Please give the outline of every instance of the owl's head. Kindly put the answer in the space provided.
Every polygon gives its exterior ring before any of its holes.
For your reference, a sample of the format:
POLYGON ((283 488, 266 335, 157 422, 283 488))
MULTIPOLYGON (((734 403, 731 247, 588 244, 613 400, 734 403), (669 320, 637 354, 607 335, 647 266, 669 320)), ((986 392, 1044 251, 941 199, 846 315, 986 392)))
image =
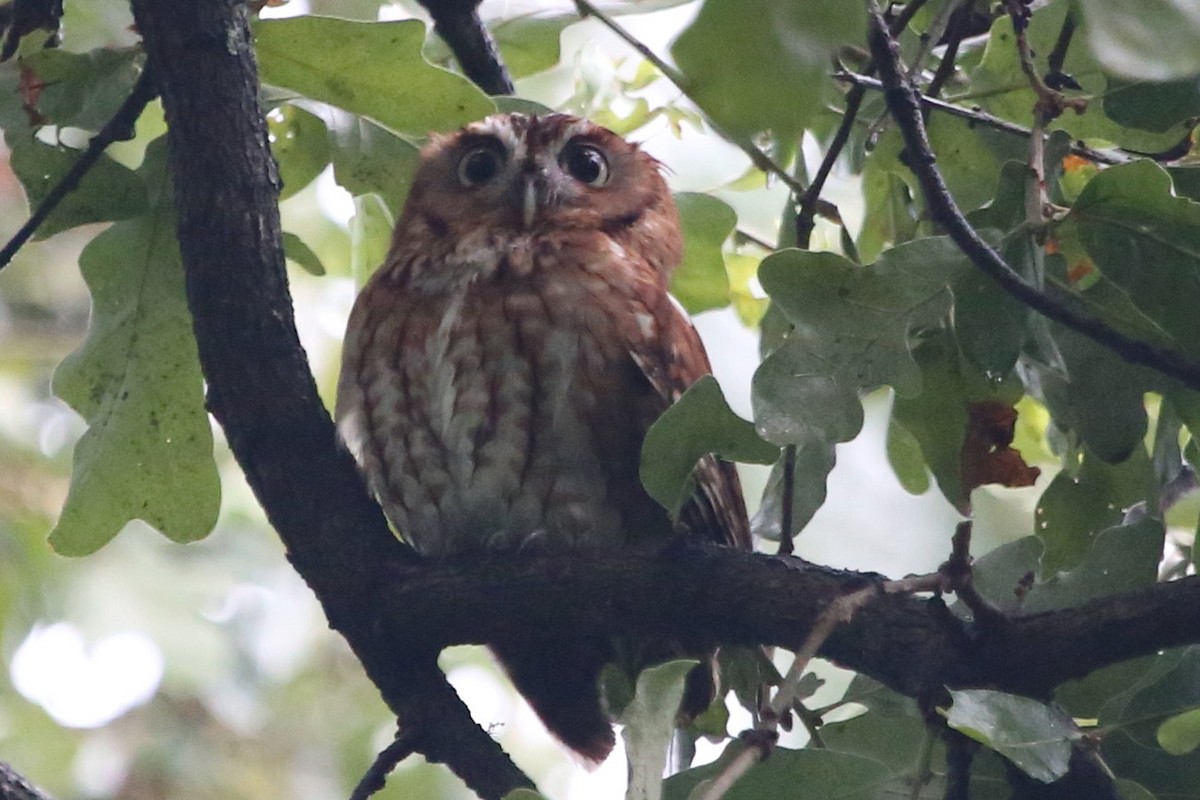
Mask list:
POLYGON ((672 198, 660 173, 660 163, 613 132, 587 121, 567 114, 530 115, 501 113, 476 122, 453 134, 435 136, 425 149, 400 223, 418 217, 428 233, 453 238, 481 227, 515 233, 569 229, 595 229, 615 234, 642 224, 665 228, 658 233, 665 235, 678 230, 672 198))

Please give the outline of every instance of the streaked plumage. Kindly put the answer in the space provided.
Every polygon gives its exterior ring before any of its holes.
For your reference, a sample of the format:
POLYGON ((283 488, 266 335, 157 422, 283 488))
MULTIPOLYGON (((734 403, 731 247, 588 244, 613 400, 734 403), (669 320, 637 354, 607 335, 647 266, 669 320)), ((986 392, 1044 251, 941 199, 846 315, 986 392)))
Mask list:
MULTIPOLYGON (((679 263, 681 240, 674 203, 654 159, 609 131, 561 113, 534 117, 513 114, 493 116, 452 135, 436 137, 425 149, 387 260, 363 289, 354 307, 346 335, 337 407, 338 425, 389 517, 403 536, 424 554, 439 555, 485 549, 614 547, 679 530, 734 546, 749 546, 748 526, 733 466, 707 458, 698 468, 696 494, 675 525, 639 484, 638 465, 644 432, 663 410, 709 368, 701 343, 687 318, 666 293, 670 272, 679 263)), ((566 641, 494 643, 494 648, 552 732, 587 758, 600 761, 612 746, 612 732, 599 707, 595 687, 599 667, 612 656, 611 643, 596 638, 566 641)))

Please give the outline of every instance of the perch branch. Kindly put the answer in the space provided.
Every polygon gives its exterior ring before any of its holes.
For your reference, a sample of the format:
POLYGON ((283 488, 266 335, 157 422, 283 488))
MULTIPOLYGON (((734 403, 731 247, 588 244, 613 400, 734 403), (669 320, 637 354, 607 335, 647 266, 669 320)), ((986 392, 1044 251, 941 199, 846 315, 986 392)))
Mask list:
POLYGON ((1162 348, 1126 335, 1103 320, 1063 304, 1026 282, 969 224, 947 189, 926 135, 918 93, 903 78, 899 69, 898 48, 878 10, 872 12, 869 38, 873 56, 879 68, 889 110, 903 136, 910 166, 921 185, 931 215, 973 264, 1024 305, 1110 349, 1129 362, 1150 367, 1195 389, 1200 389, 1200 365, 1173 350, 1162 348))
POLYGON ((1098 598, 1077 607, 1010 617, 1005 625, 976 630, 970 635, 940 600, 916 597, 911 593, 938 589, 940 574, 889 581, 876 574, 837 570, 783 557, 711 547, 673 545, 665 548, 554 554, 492 553, 392 565, 388 584, 376 597, 380 625, 388 630, 388 638, 431 653, 453 644, 480 644, 537 630, 547 636, 579 632, 652 638, 669 635, 702 642, 802 648, 816 622, 835 598, 871 587, 875 594, 852 620, 836 629, 820 649, 820 656, 870 676, 907 696, 918 697, 952 686, 986 686, 1032 695, 1105 666, 1200 640, 1200 577, 1191 577, 1098 598))
POLYGON ((0 251, 0 270, 5 267, 67 195, 78 187, 81 180, 95 164, 109 145, 116 141, 128 140, 134 136, 134 125, 147 105, 157 94, 155 82, 147 65, 138 78, 128 96, 111 118, 89 141, 88 145, 67 171, 41 200, 29 218, 0 251))

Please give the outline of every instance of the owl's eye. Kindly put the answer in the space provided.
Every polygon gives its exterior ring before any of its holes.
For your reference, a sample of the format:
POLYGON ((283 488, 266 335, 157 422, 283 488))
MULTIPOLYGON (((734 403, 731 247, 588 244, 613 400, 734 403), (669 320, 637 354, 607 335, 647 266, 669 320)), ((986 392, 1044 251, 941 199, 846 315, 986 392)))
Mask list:
POLYGON ((481 185, 492 179, 500 170, 503 157, 494 147, 477 147, 468 151, 461 159, 458 166, 458 177, 463 186, 470 187, 481 185))
POLYGON ((559 160, 561 165, 567 173, 577 180, 585 184, 596 187, 606 185, 610 173, 608 161, 600 150, 592 145, 582 144, 570 144, 561 152, 559 160))

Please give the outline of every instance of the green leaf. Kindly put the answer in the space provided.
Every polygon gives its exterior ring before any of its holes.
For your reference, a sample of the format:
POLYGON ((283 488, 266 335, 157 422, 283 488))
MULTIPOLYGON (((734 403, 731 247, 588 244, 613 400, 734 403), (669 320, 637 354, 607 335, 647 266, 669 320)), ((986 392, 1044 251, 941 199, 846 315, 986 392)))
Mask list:
MULTIPOLYGON (((948 285, 964 266, 961 253, 945 236, 909 242, 884 253, 873 266, 860 266, 836 254, 787 249, 764 259, 757 276, 769 296, 794 324, 813 373, 797 374, 797 379, 831 378, 841 392, 857 392, 890 383, 900 395, 911 396, 920 391, 920 374, 912 358, 910 337, 916 327, 941 319, 950 307, 948 285)), ((762 419, 756 407, 755 419, 762 419)))
POLYGON ((1176 129, 1190 118, 1200 115, 1200 90, 1196 78, 1192 78, 1164 83, 1146 83, 1139 81, 1111 81, 1108 93, 1103 97, 1104 111, 1108 117, 1123 126, 1156 132, 1176 129))
POLYGON ((1077 606, 1093 598, 1153 583, 1157 576, 1157 567, 1161 556, 1165 530, 1162 521, 1147 517, 1137 522, 1107 529, 1098 533, 1085 559, 1073 570, 1056 574, 1046 582, 1034 586, 1025 599, 1024 610, 1031 613, 1045 610, 1077 606))
POLYGON ((831 750, 867 757, 888 765, 894 773, 908 774, 929 732, 915 701, 889 689, 870 678, 858 673, 846 691, 846 696, 865 708, 867 712, 846 720, 833 721, 821 727, 821 737, 831 750))
MULTIPOLYGON (((763 648, 723 645, 717 653, 722 691, 732 690, 738 702, 749 712, 757 713, 760 707, 763 686, 777 686, 782 681, 782 677, 763 648)), ((817 677, 810 672, 802 677, 802 684, 817 677)), ((724 696, 714 699, 714 705, 724 704, 724 696)), ((809 696, 811 691, 806 693, 801 686, 797 696, 809 696)))
POLYGON ((1030 776, 1045 783, 1053 782, 1067 773, 1072 743, 1081 736, 1071 720, 1061 712, 1035 700, 995 691, 978 689, 972 690, 950 691, 953 704, 945 714, 949 726, 1003 755, 1030 776))
POLYGON ((124 48, 101 48, 85 53, 74 53, 61 49, 45 49, 21 58, 20 65, 44 84, 36 103, 37 112, 55 125, 97 131, 110 120, 129 94, 141 71, 143 53, 140 47, 124 48))
MULTIPOLYGON (((887 766, 874 759, 826 749, 796 749, 776 748, 770 758, 756 765, 736 782, 723 797, 727 800, 761 800, 765 798, 795 798, 800 796, 833 800, 876 800, 889 778, 890 771, 887 766)), ((667 779, 664 785, 664 800, 682 800, 696 796, 695 790, 716 776, 745 747, 738 742, 727 747, 724 754, 714 763, 686 771, 667 779)))
POLYGON ((969 418, 969 406, 971 402, 996 401, 1010 406, 1020 398, 1021 384, 1010 375, 996 380, 965 363, 951 335, 943 332, 928 335, 914 353, 919 370, 920 393, 909 398, 897 392, 892 411, 894 420, 901 425, 919 442, 924 459, 945 497, 961 511, 969 505, 969 493, 964 489, 962 454, 969 418))
MULTIPOLYGON (((1033 123, 1033 112, 1037 99, 1022 71, 1011 20, 1008 15, 1001 15, 993 24, 982 60, 970 74, 971 86, 969 97, 985 109, 1012 122, 1027 126, 1033 123)), ((1099 139, 1142 152, 1157 152, 1175 145, 1187 134, 1186 124, 1163 131, 1149 131, 1122 126, 1107 117, 1101 101, 1093 100, 1083 114, 1065 113, 1050 123, 1050 129, 1063 129, 1078 139, 1099 139)), ((1035 68, 1043 74, 1048 73, 1047 57, 1052 52, 1068 9, 1072 5, 1089 6, 1089 1, 1081 3, 1055 2, 1038 9, 1033 15, 1027 30, 1027 37, 1035 57, 1035 68)), ((1100 56, 1089 47, 1073 46, 1068 49, 1062 69, 1082 86, 1082 91, 1067 93, 1099 98, 1105 95, 1109 87, 1109 78, 1096 59, 1100 56)), ((1127 3, 1128 13, 1147 14, 1139 2, 1136 9, 1127 3)), ((1107 6, 1121 4, 1124 0, 1099 0, 1107 6)), ((1128 77, 1154 79, 1152 74, 1135 74, 1128 77)))
MULTIPOLYGON (((965 270, 953 283, 954 299, 954 329, 964 355, 985 373, 1000 375, 1008 373, 1017 361, 1028 333, 1027 324, 1030 314, 1028 308, 1016 300, 993 280, 977 269, 965 270)), ((1041 255, 1041 248, 1027 232, 1016 232, 1003 240, 997 248, 1007 263, 1028 279, 1040 271, 1037 262, 1041 255)))
POLYGON ((1173 166, 1166 169, 1171 177, 1175 191, 1179 195, 1200 202, 1200 168, 1185 166, 1173 166))
POLYGON ((351 255, 351 273, 357 285, 362 286, 378 267, 383 264, 389 251, 394 223, 393 219, 381 198, 375 194, 366 194, 354 197, 355 214, 350 223, 351 255))
POLYGON ((1162 81, 1193 76, 1200 72, 1200 54, 1195 45, 1200 38, 1200 11, 1192 0, 1140 0, 1133 4, 1120 0, 1088 0, 1076 4, 1081 14, 1083 32, 1094 56, 1111 72, 1135 79, 1162 81))
MULTIPOLYGON (((779 445, 844 442, 853 439, 862 428, 863 411, 858 392, 859 375, 838 375, 837 370, 856 366, 849 358, 839 361, 821 350, 826 343, 814 329, 796 329, 782 345, 764 359, 755 373, 752 382, 753 412, 759 434, 765 439, 779 445)), ((856 353, 868 353, 867 347, 856 353)))
POLYGON ((681 34, 672 47, 672 55, 684 76, 686 93, 720 126, 736 137, 746 137, 769 129, 783 140, 796 135, 820 109, 824 93, 829 90, 828 68, 832 51, 843 43, 861 41, 865 31, 865 16, 861 4, 821 0, 706 0, 693 24, 681 34))
MULTIPOLYGON (((44 238, 65 230, 88 223, 126 219, 142 213, 147 207, 146 188, 138 174, 105 155, 101 155, 99 159, 85 175, 77 187, 68 193, 37 231, 36 238, 44 238)), ((11 167, 25 187, 31 208, 37 206, 77 161, 82 152, 63 146, 49 145, 31 137, 10 137, 11 167)))
POLYGON ((1044 548, 1040 540, 1035 536, 1030 535, 997 547, 974 561, 972 566, 973 582, 976 589, 993 604, 1005 611, 1015 612, 1020 610, 1024 600, 1016 592, 1030 573, 1035 579, 1040 571, 1042 555, 1044 548))
POLYGON ((961 503, 960 453, 966 422, 966 401, 1015 394, 989 377, 966 372, 949 342, 933 358, 934 347, 925 339, 923 365, 917 365, 912 349, 921 330, 941 323, 950 308, 950 286, 965 272, 963 254, 945 237, 916 240, 886 251, 873 266, 861 267, 836 254, 793 250, 781 251, 765 259, 758 272, 763 287, 795 327, 778 348, 764 359, 753 380, 754 415, 761 435, 772 442, 812 447, 813 465, 832 463, 832 444, 852 439, 859 432, 864 418, 859 393, 887 384, 895 387, 899 419, 921 444, 925 459, 947 495, 961 503), (922 373, 929 368, 940 388, 927 389, 922 373), (946 363, 935 369, 939 358, 946 363), (952 385, 954 394, 944 393, 952 385))
POLYGON ((286 258, 299 266, 311 275, 320 276, 325 274, 325 269, 318 256, 295 234, 288 232, 284 232, 282 237, 284 251, 286 258))
POLYGON ((887 433, 886 450, 889 461, 903 488, 911 494, 919 495, 928 490, 930 483, 928 470, 920 449, 920 444, 915 437, 893 418, 890 419, 887 433))
POLYGON ((684 240, 682 263, 671 278, 671 291, 691 314, 728 305, 730 301, 730 282, 726 271, 722 247, 735 228, 737 220, 735 212, 726 203, 712 196, 698 193, 680 193, 675 196, 684 240))
POLYGON ((668 749, 674 734, 687 675, 697 662, 693 660, 676 660, 645 669, 639 674, 633 700, 625 708, 620 718, 629 766, 629 781, 626 796, 627 800, 658 800, 662 795, 662 777, 667 761, 668 749))
POLYGON ((93 240, 82 253, 79 263, 93 297, 93 317, 87 340, 60 365, 54 376, 54 391, 86 419, 90 427, 75 447, 73 472, 67 500, 49 542, 63 555, 86 555, 105 545, 129 520, 142 519, 176 542, 189 542, 205 537, 215 523, 220 501, 220 485, 212 454, 212 435, 203 400, 202 382, 175 236, 175 221, 165 167, 165 142, 160 139, 149 148, 140 175, 155 189, 149 214, 116 224, 93 240))
POLYGON ((527 14, 506 19, 491 27, 491 32, 499 47, 501 55, 513 78, 517 79, 555 67, 561 58, 560 35, 566 26, 578 21, 578 16, 571 15, 540 16, 536 14, 527 14))
POLYGON ((330 137, 335 181, 353 195, 376 194, 382 198, 393 217, 398 217, 404 206, 420 157, 419 148, 388 130, 365 119, 357 118, 339 118, 330 130, 330 137))
MULTIPOLYGON (((827 478, 835 464, 835 448, 832 442, 824 442, 812 440, 797 447, 793 488, 792 511, 792 525, 788 536, 794 536, 802 530, 825 501, 827 493, 827 478)), ((752 521, 752 529, 756 535, 773 540, 779 540, 782 529, 783 478, 783 462, 782 457, 773 467, 764 490, 761 504, 752 521)))
POLYGON ((1139 661, 1140 669, 1132 671, 1132 680, 1126 684, 1130 691, 1110 699, 1100 714, 1100 724, 1119 726, 1146 743, 1156 744, 1156 726, 1168 718, 1200 707, 1200 646, 1193 645, 1188 647, 1165 651, 1139 661), (1147 731, 1138 727, 1145 721, 1153 723, 1147 731))
MULTIPOLYGON (((927 131, 931 145, 948 188, 964 212, 977 209, 993 199, 995 186, 999 180, 1002 166, 1008 161, 1026 158, 1025 146, 1018 138, 944 114, 930 116, 927 131)), ((918 182, 904 161, 904 145, 902 137, 896 129, 890 128, 880 139, 878 144, 868 157, 871 163, 900 177, 909 185, 914 196, 919 194, 918 182)))
POLYGON ((872 156, 866 162, 862 177, 863 202, 865 207, 864 219, 857 244, 860 256, 866 263, 877 259, 886 246, 910 241, 917 236, 917 212, 908 185, 903 177, 892 171, 890 164, 883 160, 878 160, 872 156))
POLYGON ((1077 237, 1102 273, 1127 293, 1143 313, 1176 339, 1177 347, 1192 358, 1200 358, 1200 316, 1194 312, 1200 305, 1200 203, 1173 195, 1171 178, 1166 171, 1151 161, 1140 161, 1105 169, 1087 185, 1064 222, 1064 229, 1077 237))
POLYGON ((1155 374, 1145 368, 1130 364, 1106 348, 1079 334, 1057 325, 1049 325, 1048 329, 1064 369, 1052 369, 1040 364, 1029 364, 1030 373, 1036 376, 1032 382, 1060 430, 1073 432, 1093 455, 1110 463, 1121 463, 1131 458, 1137 450, 1143 449, 1142 441, 1148 427, 1143 398, 1145 392, 1157 388, 1161 382, 1155 374))
POLYGON ((725 266, 730 288, 731 303, 740 320, 748 327, 758 329, 762 321, 769 303, 758 290, 757 272, 762 260, 761 257, 739 253, 724 254, 725 266))
POLYGON ((705 455, 711 453, 728 460, 764 464, 773 463, 779 456, 778 448, 760 439, 751 423, 738 417, 729 407, 716 380, 707 374, 690 387, 649 429, 644 443, 641 460, 641 480, 650 494, 675 516, 694 490, 692 474, 698 460, 705 455))
POLYGON ((1169 753, 1177 756, 1184 755, 1200 748, 1200 708, 1196 708, 1170 718, 1161 724, 1158 729, 1157 736, 1159 744, 1169 753))
POLYGON ((288 104, 278 107, 267 114, 268 131, 272 154, 278 164, 282 185, 279 200, 285 200, 304 188, 323 171, 330 162, 330 142, 325 123, 318 117, 296 106, 288 104))
POLYGON ((1046 548, 1042 563, 1049 574, 1076 567, 1091 549, 1095 538, 1101 531, 1119 525, 1127 508, 1149 499, 1154 491, 1152 467, 1144 449, 1139 448, 1127 461, 1113 465, 1086 453, 1077 472, 1065 470, 1056 475, 1041 497, 1035 510, 1036 532, 1046 548))
POLYGON ((1147 679, 1143 673, 1134 672, 1130 675, 1136 691, 1120 695, 1105 705, 1100 717, 1100 725, 1109 732, 1104 739, 1102 754, 1107 764, 1118 774, 1135 781, 1162 797, 1191 798, 1200 782, 1200 760, 1193 755, 1182 757, 1171 754, 1160 745, 1158 735, 1161 724, 1172 717, 1200 708, 1200 647, 1193 646, 1167 652, 1140 661, 1165 662, 1169 669, 1153 671, 1152 679, 1147 679))
POLYGON ((1139 784, 1132 781, 1121 779, 1117 779, 1115 782, 1121 800, 1157 800, 1157 796, 1139 784))
POLYGON ((296 91, 306 96, 370 118, 400 133, 421 137, 430 131, 454 129, 494 112, 494 104, 466 78, 429 64, 420 54, 426 35, 425 23, 415 20, 391 22, 359 22, 308 15, 286 19, 261 20, 253 27, 262 82, 296 91))

